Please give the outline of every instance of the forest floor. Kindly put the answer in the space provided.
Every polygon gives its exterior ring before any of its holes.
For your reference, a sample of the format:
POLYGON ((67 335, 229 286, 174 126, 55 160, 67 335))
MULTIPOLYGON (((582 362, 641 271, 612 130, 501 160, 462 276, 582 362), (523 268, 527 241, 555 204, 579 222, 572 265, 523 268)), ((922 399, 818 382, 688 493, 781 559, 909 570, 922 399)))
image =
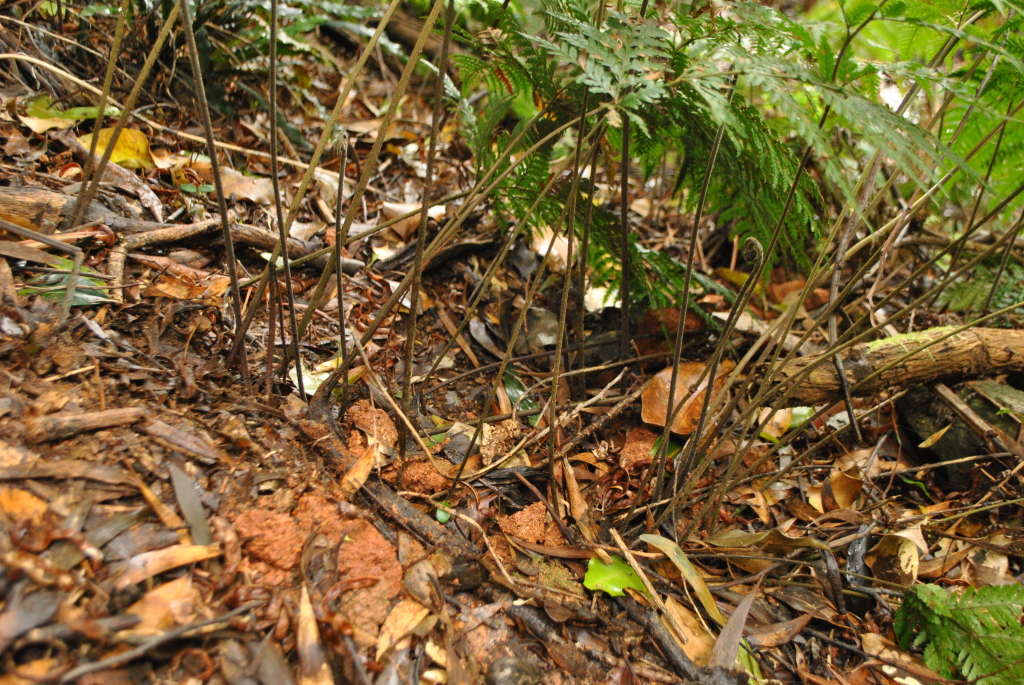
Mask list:
MULTIPOLYGON (((381 132, 381 114, 402 63, 392 56, 374 56, 341 114, 350 139, 347 158, 327 154, 291 228, 290 257, 319 255, 293 267, 290 283, 277 271, 244 338, 244 355, 231 358, 237 315, 212 172, 198 115, 181 81, 158 67, 142 119, 130 119, 120 162, 76 226, 61 226, 81 193, 92 121, 68 111, 88 91, 61 73, 101 84, 104 59, 75 60, 84 47, 106 55, 112 18, 32 27, 2 14, 3 50, 37 60, 4 62, 0 117, 0 218, 7 233, 0 250, 0 682, 160 683, 556 683, 797 682, 827 685, 944 681, 895 640, 893 614, 915 583, 976 587, 1020 583, 1021 414, 1018 362, 995 359, 1018 339, 974 339, 985 359, 969 361, 963 335, 934 350, 940 370, 908 369, 852 399, 862 433, 858 444, 837 387, 777 411, 760 435, 737 435, 700 454, 701 470, 684 502, 668 502, 688 472, 669 463, 661 484, 654 481, 666 411, 671 340, 681 316, 678 309, 640 311, 627 360, 620 359, 618 309, 587 292, 585 352, 567 355, 557 391, 557 427, 550 431, 550 385, 565 267, 542 237, 517 242, 490 282, 480 283, 505 237, 499 217, 484 207, 424 272, 413 368, 405 368, 409 299, 388 313, 382 307, 414 264, 431 118, 432 79, 416 77, 393 125, 381 132), (291 316, 305 316, 347 198, 379 136, 384 147, 349 235, 342 290, 332 278, 300 341, 303 395, 291 359, 291 316), (307 401, 378 314, 377 327, 324 412, 311 412, 307 401), (17 227, 77 245, 84 269, 68 316, 61 315, 75 253, 13 232, 17 227), (529 284, 542 264, 550 273, 526 313, 522 339, 506 353, 529 284), (488 289, 464 332, 454 335, 479 287, 488 289), (413 401, 401 407, 405 377, 412 374, 413 401)), ((243 311, 258 296, 255 284, 277 241, 267 113, 242 106, 249 98, 215 84, 230 108, 213 109, 219 151, 243 311)), ((682 260, 689 231, 700 230, 700 266, 707 277, 735 293, 745 277, 741 250, 710 222, 695 229, 666 202, 668 190, 635 177, 629 216, 644 245, 682 260)), ((322 119, 337 93, 340 74, 294 59, 312 78, 305 95, 280 104, 299 137, 283 136, 282 205, 291 206, 322 119)), ((825 287, 796 302, 805 278, 780 266, 741 315, 727 351, 737 361, 786 306, 803 307, 802 320, 829 302, 825 287)), ((731 300, 709 290, 688 317, 678 395, 686 395, 710 361, 731 300)), ((435 197, 450 198, 431 209, 425 227, 433 236, 472 184, 475 170, 449 120, 436 163, 435 197)), ((703 386, 683 405, 668 456, 683 459, 685 435, 702 423, 703 386)), ((961 323, 955 314, 922 307, 913 331, 961 323)), ((910 273, 921 250, 896 245, 892 272, 910 273)), ((354 64, 359 50, 331 45, 342 71, 354 64)), ((801 344, 801 357, 823 350, 820 331, 801 344)), ((132 83, 117 75, 113 94, 123 99, 132 83)), ((722 361, 716 392, 732 367, 722 361)), ((609 202, 620 192, 605 178, 609 202)))

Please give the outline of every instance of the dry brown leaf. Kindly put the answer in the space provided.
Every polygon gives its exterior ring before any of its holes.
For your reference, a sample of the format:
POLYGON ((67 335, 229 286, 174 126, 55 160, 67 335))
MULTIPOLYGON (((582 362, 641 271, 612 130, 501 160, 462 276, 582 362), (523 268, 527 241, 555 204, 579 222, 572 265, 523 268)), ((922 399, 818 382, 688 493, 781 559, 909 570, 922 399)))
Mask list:
POLYGON ((964 559, 971 550, 965 549, 947 554, 940 554, 931 559, 922 560, 919 562, 918 575, 919 579, 935 580, 944 576, 964 559))
POLYGON ((377 463, 380 456, 379 442, 371 438, 371 443, 356 462, 352 465, 343 478, 341 488, 343 496, 347 498, 361 488, 377 463))
POLYGON ((430 614, 430 609, 411 599, 403 599, 391 610, 381 627, 376 646, 376 657, 379 661, 392 647, 403 648, 408 645, 410 633, 430 614))
POLYGON ((56 665, 56 659, 52 658, 40 658, 17 666, 15 673, 8 673, 0 676, 0 685, 35 685, 45 680, 41 677, 48 674, 56 665))
POLYGON ((1005 568, 994 567, 984 563, 980 564, 968 557, 963 570, 963 577, 972 587, 977 588, 986 586, 1009 585, 1016 585, 1019 581, 1005 568))
MULTIPOLYGON (((687 362, 679 365, 679 369, 673 406, 682 403, 671 428, 672 432, 684 435, 692 433, 697 427, 707 386, 707 377, 702 381, 696 391, 690 395, 690 387, 697 382, 707 365, 699 362, 687 362)), ((668 367, 657 373, 653 381, 644 392, 642 396, 642 420, 647 423, 664 427, 667 420, 672 368, 668 367)), ((714 392, 719 392, 724 385, 726 377, 735 365, 728 359, 720 364, 716 374, 714 392)))
MULTIPOLYGON (((0 211, 0 218, 22 228, 37 232, 41 232, 41 228, 35 223, 20 215, 2 211, 0 211)), ((8 235, 6 231, 0 231, 0 235, 7 239, 18 240, 19 236, 8 235)))
POLYGON ((758 516, 759 520, 766 526, 771 525, 772 522, 770 513, 768 509, 768 503, 763 493, 749 485, 741 485, 732 489, 728 494, 729 501, 735 504, 742 504, 751 507, 758 516))
POLYGON ((0 509, 8 516, 13 519, 28 520, 36 519, 44 514, 48 508, 46 502, 34 495, 24 490, 13 488, 0 488, 0 509))
MULTIPOLYGON (((421 203, 399 203, 384 201, 381 208, 381 216, 386 222, 412 212, 417 213, 393 224, 389 227, 403 240, 409 240, 418 228, 421 220, 421 203)), ((444 206, 436 205, 427 210, 428 217, 438 221, 444 218, 446 211, 444 206)))
POLYGON ((665 625, 673 635, 686 655, 697 664, 701 666, 706 666, 709 660, 716 640, 715 636, 711 634, 697 615, 671 597, 666 597, 665 602, 666 608, 675 620, 674 623, 687 632, 682 636, 676 635, 672 625, 673 622, 662 619, 665 625))
POLYGON ((946 433, 953 425, 951 422, 950 424, 932 434, 917 446, 918 448, 925 449, 929 448, 936 444, 946 433))
POLYGON ((204 546, 200 545, 176 545, 171 547, 139 554, 133 557, 129 561, 123 574, 115 583, 114 588, 120 591, 146 579, 172 569, 220 556, 221 552, 219 545, 204 546))
POLYGON ((172 628, 193 622, 196 618, 196 610, 201 601, 200 595, 193 584, 190 575, 186 575, 163 584, 146 593, 142 598, 130 606, 125 612, 141 617, 141 622, 129 631, 133 636, 144 636, 158 634, 172 628))
MULTIPOLYGON (((110 156, 110 161, 128 169, 154 169, 155 163, 150 151, 149 140, 144 132, 133 129, 123 129, 118 136, 117 141, 110 156)), ((107 127, 100 130, 96 148, 96 154, 103 157, 114 132, 114 127, 107 127)), ((77 139, 87 150, 91 147, 92 133, 81 136, 77 139)))
POLYGON ((823 501, 830 499, 830 504, 835 504, 828 510, 839 509, 848 509, 853 507, 864 485, 863 481, 845 472, 835 472, 823 490, 823 501))
POLYGON ((247 176, 233 169, 222 168, 221 173, 221 181, 225 197, 233 196, 237 199, 244 199, 263 205, 269 205, 273 203, 273 181, 269 178, 247 176))
POLYGON ((301 593, 298 622, 296 634, 296 650, 299 656, 299 685, 334 685, 334 679, 321 640, 316 620, 310 600, 307 588, 303 585, 301 593))
POLYGON ((78 124, 74 119, 59 118, 40 118, 27 115, 19 114, 18 117, 22 123, 35 133, 41 135, 52 129, 68 129, 78 124))
POLYGON ((812 617, 810 614, 804 614, 790 620, 771 624, 766 626, 746 627, 745 634, 752 647, 776 647, 790 642, 808 624, 812 617))
POLYGON ((895 679, 902 683, 909 683, 913 681, 922 685, 938 685, 947 681, 930 669, 919 659, 903 650, 898 646, 877 633, 866 632, 861 637, 863 650, 868 654, 882 660, 881 670, 887 677, 895 679), (899 664, 898 668, 891 664, 899 664))
POLYGON ((872 570, 874 577, 884 581, 904 586, 910 586, 916 579, 918 574, 920 554, 917 546, 913 541, 898 535, 889 534, 883 536, 880 542, 865 555, 865 561, 872 570))
MULTIPOLYGON (((649 309, 643 316, 638 324, 634 344, 639 355, 662 354, 671 353, 681 314, 680 308, 668 307, 660 309, 649 309)), ((687 311, 685 331, 701 330, 704 326, 704 322, 691 306, 687 311)))
POLYGON ((761 431, 761 435, 769 437, 777 441, 789 430, 792 422, 792 409, 787 408, 781 409, 773 413, 770 407, 766 407, 761 410, 759 418, 759 423, 765 421, 770 415, 771 419, 761 431))
POLYGON ((172 274, 164 274, 154 282, 148 285, 142 293, 143 297, 165 298, 179 300, 191 300, 199 297, 206 291, 206 287, 190 279, 172 274))

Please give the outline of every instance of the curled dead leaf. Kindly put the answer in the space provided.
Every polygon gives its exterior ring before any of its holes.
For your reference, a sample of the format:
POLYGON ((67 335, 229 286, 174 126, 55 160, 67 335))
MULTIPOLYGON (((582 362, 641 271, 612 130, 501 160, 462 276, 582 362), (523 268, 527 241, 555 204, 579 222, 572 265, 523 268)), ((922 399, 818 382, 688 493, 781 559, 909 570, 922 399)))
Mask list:
POLYGON ((918 547, 913 541, 898 535, 889 534, 882 537, 881 541, 865 555, 865 562, 871 568, 873 576, 884 581, 904 586, 910 586, 916 580, 920 564, 920 556, 918 547))
MULTIPOLYGON (((707 376, 692 394, 690 389, 700 378, 706 365, 698 362, 687 362, 679 365, 679 369, 673 406, 682 403, 671 428, 672 432, 685 435, 693 432, 697 427, 707 386, 707 376)), ((642 418, 644 422, 655 425, 665 426, 669 412, 669 395, 672 373, 672 366, 657 373, 653 381, 642 395, 642 418)), ((730 360, 724 360, 719 366, 715 375, 714 392, 718 393, 724 385, 726 377, 735 366, 730 360)))

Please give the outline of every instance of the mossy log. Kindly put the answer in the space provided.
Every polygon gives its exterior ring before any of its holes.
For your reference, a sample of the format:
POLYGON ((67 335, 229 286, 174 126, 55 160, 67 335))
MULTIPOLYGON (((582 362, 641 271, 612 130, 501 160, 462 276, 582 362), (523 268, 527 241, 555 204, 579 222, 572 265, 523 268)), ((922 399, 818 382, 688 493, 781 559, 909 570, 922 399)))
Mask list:
MULTIPOLYGON (((955 333, 954 327, 939 327, 856 345, 843 354, 844 366, 853 396, 867 396, 894 389, 936 381, 960 381, 1001 372, 1024 371, 1024 331, 987 328, 975 328, 955 333)), ((805 379, 799 381, 792 397, 795 402, 812 405, 836 401, 842 398, 841 384, 834 363, 830 360, 821 361, 821 354, 795 360, 779 371, 780 380, 792 378, 812 364, 818 363, 805 379)))

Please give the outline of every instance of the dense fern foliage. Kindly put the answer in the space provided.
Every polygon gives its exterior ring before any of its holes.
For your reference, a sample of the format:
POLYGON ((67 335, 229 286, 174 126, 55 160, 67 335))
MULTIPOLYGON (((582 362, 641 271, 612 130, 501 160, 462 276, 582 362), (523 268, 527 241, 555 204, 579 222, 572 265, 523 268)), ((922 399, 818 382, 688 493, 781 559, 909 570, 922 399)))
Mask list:
POLYGON ((978 685, 1016 685, 1024 681, 1024 627, 1020 624, 1024 616, 1024 587, 1018 584, 967 589, 962 592, 950 592, 932 584, 922 584, 908 594, 895 618, 894 629, 903 646, 923 647, 925 664, 946 678, 963 677, 978 685))
MULTIPOLYGON (((842 204, 850 202, 869 159, 882 159, 888 172, 900 174, 899 193, 926 189, 953 169, 962 185, 947 182, 936 202, 965 198, 985 175, 991 149, 967 162, 965 158, 1007 111, 1020 84, 1022 43, 1011 3, 964 6, 946 1, 923 3, 896 1, 838 3, 839 11, 799 22, 751 1, 732 0, 693 15, 688 7, 642 18, 635 2, 602 8, 585 0, 543 0, 532 16, 499 10, 495 27, 475 36, 475 55, 456 57, 463 81, 462 115, 465 134, 475 153, 480 175, 515 167, 492 196, 499 215, 509 221, 562 229, 572 176, 568 169, 553 179, 552 172, 591 131, 599 130, 600 159, 608 170, 624 162, 641 171, 645 179, 666 166, 674 170, 676 198, 684 211, 696 207, 717 130, 723 129, 723 142, 710 178, 706 213, 740 237, 753 236, 768 246, 778 225, 778 249, 767 259, 806 265, 823 245, 822 237, 842 204), (524 157, 523 153, 555 128, 580 116, 585 103, 591 115, 579 126, 524 157), (901 110, 882 102, 881 89, 920 92, 901 110), (624 119, 631 123, 630 160, 619 160, 624 119), (895 47, 880 56, 876 40, 881 34, 895 47), (517 134, 526 132, 511 156, 501 157, 517 134), (811 174, 798 173, 806 150, 811 174)), ((614 206, 596 211, 591 256, 597 282, 614 283, 608 260, 619 264, 614 206)), ((671 297, 681 296, 682 269, 634 246, 632 282, 676 285, 671 297)), ((997 156, 1006 163, 1024 141, 1024 132, 1008 127, 997 156)), ((580 183, 577 207, 596 199, 580 183)), ((1008 181, 992 179, 988 190, 998 191, 1008 181)), ((652 296, 650 287, 635 296, 652 296)))
POLYGON ((990 260, 971 271, 971 278, 951 283, 941 294, 938 300, 939 304, 957 312, 981 312, 992 294, 989 309, 999 309, 1013 305, 1021 300, 1021 294, 1024 290, 1024 266, 1013 262, 1008 263, 1003 273, 999 274, 999 265, 997 260, 990 260), (996 284, 996 274, 1000 276, 996 284))

